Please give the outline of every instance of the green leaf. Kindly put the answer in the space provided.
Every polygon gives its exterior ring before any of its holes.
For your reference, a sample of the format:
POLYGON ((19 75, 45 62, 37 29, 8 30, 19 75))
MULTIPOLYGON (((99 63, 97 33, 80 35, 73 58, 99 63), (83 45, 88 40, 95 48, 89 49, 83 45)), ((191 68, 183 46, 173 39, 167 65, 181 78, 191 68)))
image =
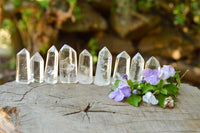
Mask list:
POLYGON ((168 83, 172 84, 174 80, 174 77, 169 77, 167 80, 168 83))
POLYGON ((158 95, 160 92, 160 90, 156 90, 154 93, 154 95, 158 95))
POLYGON ((179 90, 179 89, 176 85, 172 84, 167 84, 169 85, 165 85, 164 88, 165 89, 167 90, 168 95, 171 95, 176 96, 176 94, 179 90))
POLYGON ((160 80, 160 81, 157 85, 158 88, 161 89, 163 88, 164 84, 164 80, 160 80))
POLYGON ((43 44, 41 47, 41 54, 44 55, 47 51, 49 47, 48 48, 48 44, 43 44))
POLYGON ((167 89, 162 89, 160 92, 165 95, 167 95, 168 92, 167 89))
POLYGON ((11 0, 13 3, 15 7, 16 7, 20 6, 21 2, 21 0, 11 0))
POLYGON ((155 90, 160 90, 158 88, 152 85, 148 85, 142 88, 142 94, 144 94, 150 91, 155 90))
POLYGON ((128 103, 136 107, 138 107, 140 102, 141 102, 142 99, 141 96, 135 95, 133 95, 129 97, 128 96, 127 101, 128 103))
POLYGON ((43 9, 46 9, 48 7, 49 1, 50 0, 37 0, 37 1, 43 9))
POLYGON ((75 17, 77 20, 82 18, 83 17, 81 12, 81 8, 77 6, 76 5, 73 11, 73 13, 75 17))
POLYGON ((127 80, 127 84, 131 87, 133 87, 134 84, 133 83, 131 80, 127 80))
POLYGON ((177 83, 179 87, 181 82, 180 78, 180 74, 179 76, 180 71, 176 71, 174 78, 175 76, 176 80, 177 83))
POLYGON ((121 80, 115 80, 114 86, 118 86, 120 81, 121 80))
POLYGON ((164 108, 164 104, 165 98, 169 97, 168 96, 161 94, 159 94, 157 98, 158 102, 159 101, 158 105, 159 103, 159 107, 160 105, 163 109, 164 108))
POLYGON ((111 89, 108 94, 109 94, 117 88, 118 88, 118 87, 120 80, 115 80, 114 86, 111 87, 110 89, 111 89))

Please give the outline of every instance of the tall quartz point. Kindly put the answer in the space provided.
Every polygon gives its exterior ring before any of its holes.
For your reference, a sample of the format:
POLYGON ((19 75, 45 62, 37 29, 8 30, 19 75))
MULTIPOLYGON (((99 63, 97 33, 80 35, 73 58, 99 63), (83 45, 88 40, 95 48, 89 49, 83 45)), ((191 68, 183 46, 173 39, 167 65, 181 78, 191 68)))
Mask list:
POLYGON ((16 82, 23 84, 29 84, 31 81, 30 65, 30 54, 25 48, 23 49, 19 52, 17 53, 17 57, 16 72, 16 82))
POLYGON ((133 58, 131 62, 130 72, 129 77, 130 80, 135 81, 141 81, 142 79, 142 73, 144 69, 144 60, 140 53, 138 52, 133 58))
POLYGON ((31 64, 30 62, 31 66, 31 76, 32 82, 37 82, 41 83, 43 82, 44 72, 44 61, 41 55, 37 52, 32 56, 31 60, 31 64))
POLYGON ((93 81, 93 67, 92 60, 92 56, 87 50, 83 50, 79 56, 79 60, 78 73, 78 79, 79 83, 84 84, 91 84, 93 81))
POLYGON ((46 62, 45 71, 45 75, 44 73, 45 77, 44 78, 45 82, 52 84, 53 84, 57 83, 58 79, 58 52, 55 46, 53 46, 48 50, 47 55, 46 62))
POLYGON ((77 55, 75 50, 69 46, 65 44, 64 45, 60 50, 59 53, 59 66, 60 82, 63 83, 76 83, 77 81, 77 55))
POLYGON ((100 86, 105 86, 110 84, 111 72, 112 60, 112 56, 108 49, 105 47, 103 48, 102 48, 98 55, 98 59, 97 64, 96 72, 94 80, 94 84, 100 86))
POLYGON ((155 69, 158 69, 159 71, 160 67, 160 64, 158 60, 153 56, 150 58, 149 59, 146 63, 145 66, 145 68, 155 69))
POLYGON ((125 79, 123 77, 124 73, 125 75, 126 73, 129 78, 129 73, 130 61, 130 57, 127 52, 124 51, 122 52, 121 53, 117 55, 116 59, 115 64, 113 75, 112 85, 113 83, 114 85, 115 80, 119 79, 120 80, 124 81, 125 79))

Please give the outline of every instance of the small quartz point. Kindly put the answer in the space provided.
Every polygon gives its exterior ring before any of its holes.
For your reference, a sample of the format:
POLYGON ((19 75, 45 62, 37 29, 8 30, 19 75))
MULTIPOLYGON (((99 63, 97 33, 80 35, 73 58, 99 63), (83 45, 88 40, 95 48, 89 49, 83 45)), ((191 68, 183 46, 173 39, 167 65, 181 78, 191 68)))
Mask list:
POLYGON ((44 76, 45 82, 52 84, 53 84, 57 83, 58 77, 58 52, 55 46, 53 46, 48 50, 47 55, 46 61, 45 72, 45 78, 44 76))
POLYGON ((156 69, 160 70, 160 64, 158 60, 153 56, 150 58, 149 59, 146 63, 145 66, 145 68, 156 69))
POLYGON ((87 50, 83 50, 79 56, 79 60, 78 73, 78 79, 79 83, 84 84, 91 84, 93 81, 93 67, 92 60, 92 56, 87 50))
POLYGON ((25 48, 23 49, 19 52, 17 54, 16 72, 16 82, 23 84, 29 84, 31 81, 30 65, 30 54, 25 48))
POLYGON ((112 60, 112 56, 108 49, 105 47, 103 48, 102 48, 98 55, 98 59, 97 64, 96 72, 94 80, 94 84, 100 86, 105 86, 110 84, 111 72, 112 60))
POLYGON ((130 61, 130 57, 127 52, 124 51, 122 52, 121 53, 117 55, 116 59, 115 64, 113 75, 112 85, 113 83, 114 85, 115 80, 117 80, 117 79, 122 81, 126 81, 125 80, 123 77, 124 73, 125 74, 129 77, 129 73, 130 61))
POLYGON ((44 72, 44 61, 41 55, 37 52, 32 56, 31 61, 31 76, 32 82, 37 82, 41 83, 43 82, 44 72))
POLYGON ((144 67, 144 60, 140 53, 138 52, 133 58, 131 62, 130 72, 129 77, 130 80, 135 81, 141 81, 142 79, 142 74, 144 67))
POLYGON ((65 44, 64 45, 60 50, 59 53, 59 66, 60 82, 63 83, 77 83, 77 55, 75 50, 69 46, 65 44))

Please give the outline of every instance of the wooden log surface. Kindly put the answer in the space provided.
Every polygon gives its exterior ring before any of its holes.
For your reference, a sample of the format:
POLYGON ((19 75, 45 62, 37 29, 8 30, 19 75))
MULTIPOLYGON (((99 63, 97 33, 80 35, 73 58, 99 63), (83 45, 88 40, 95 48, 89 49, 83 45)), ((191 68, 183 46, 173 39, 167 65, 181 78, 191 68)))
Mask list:
POLYGON ((175 108, 171 109, 164 109, 157 106, 148 105, 144 103, 139 107, 134 107, 124 102, 116 102, 108 97, 109 86, 100 87, 93 85, 71 84, 62 84, 50 85, 45 83, 39 84, 22 85, 15 82, 10 82, 0 86, 0 105, 2 108, 8 106, 12 108, 16 107, 14 112, 12 112, 10 122, 15 125, 20 132, 27 133, 67 133, 76 132, 99 133, 106 132, 110 133, 143 132, 200 132, 200 90, 187 84, 181 84, 179 95, 175 104, 175 108), (18 111, 19 115, 18 117, 16 116, 18 111), (17 113, 14 116, 13 113, 17 113))

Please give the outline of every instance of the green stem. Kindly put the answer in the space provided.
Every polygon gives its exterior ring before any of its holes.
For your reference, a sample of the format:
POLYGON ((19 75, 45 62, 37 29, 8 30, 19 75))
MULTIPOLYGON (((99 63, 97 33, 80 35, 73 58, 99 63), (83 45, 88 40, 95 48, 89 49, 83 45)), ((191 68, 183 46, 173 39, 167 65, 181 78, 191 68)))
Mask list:
POLYGON ((182 76, 181 76, 180 80, 182 80, 189 71, 188 68, 182 76))

